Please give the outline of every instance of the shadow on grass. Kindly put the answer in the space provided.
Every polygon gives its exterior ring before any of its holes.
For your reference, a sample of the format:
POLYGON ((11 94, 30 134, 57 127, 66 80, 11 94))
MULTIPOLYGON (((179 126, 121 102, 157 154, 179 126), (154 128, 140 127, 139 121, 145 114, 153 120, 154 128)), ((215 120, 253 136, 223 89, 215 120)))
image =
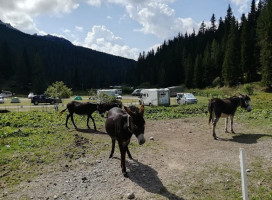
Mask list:
POLYGON ((234 135, 231 139, 218 138, 218 140, 225 141, 238 142, 236 143, 252 144, 257 143, 259 139, 265 137, 272 138, 272 135, 264 134, 245 134, 241 133, 241 134, 234 135))
POLYGON ((84 129, 79 128, 75 129, 75 130, 82 133, 95 134, 107 134, 107 133, 102 131, 91 129, 84 129))
POLYGON ((140 186, 141 187, 148 192, 155 194, 161 195, 161 196, 165 197, 170 200, 184 200, 183 198, 176 195, 168 191, 166 187, 164 186, 162 182, 158 176, 158 172, 149 166, 141 163, 133 159, 134 163, 129 162, 127 166, 130 170, 129 174, 129 179, 140 186))

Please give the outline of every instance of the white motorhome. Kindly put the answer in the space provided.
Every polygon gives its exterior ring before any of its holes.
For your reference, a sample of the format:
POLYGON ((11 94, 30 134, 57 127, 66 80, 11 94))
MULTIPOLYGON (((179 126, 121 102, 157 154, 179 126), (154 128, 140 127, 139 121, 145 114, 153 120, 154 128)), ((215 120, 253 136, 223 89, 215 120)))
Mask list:
POLYGON ((142 105, 147 105, 152 106, 150 105, 161 106, 166 106, 170 105, 170 96, 169 89, 165 88, 166 89, 142 89, 141 92, 141 96, 139 102, 142 105))

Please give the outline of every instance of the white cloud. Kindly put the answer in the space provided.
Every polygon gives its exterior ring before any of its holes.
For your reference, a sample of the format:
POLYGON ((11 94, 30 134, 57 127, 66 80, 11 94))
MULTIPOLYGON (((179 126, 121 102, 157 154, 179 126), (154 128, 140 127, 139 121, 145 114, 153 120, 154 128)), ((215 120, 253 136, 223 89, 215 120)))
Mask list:
POLYGON ((141 32, 148 34, 153 34, 162 39, 167 39, 171 38, 179 33, 192 32, 193 29, 198 29, 198 25, 193 19, 189 18, 177 18, 175 15, 175 11, 166 4, 155 1, 151 1, 143 6, 139 4, 136 8, 133 4, 126 7, 127 11, 131 18, 135 20, 142 25, 141 32))
POLYGON ((93 26, 91 32, 88 32, 88 33, 85 39, 83 46, 99 51, 115 55, 134 59, 136 60, 138 57, 140 50, 136 48, 131 48, 128 46, 123 44, 122 40, 120 37, 116 37, 113 33, 104 26, 95 25, 97 26, 93 26))
POLYGON ((41 32, 36 26, 35 21, 34 23, 33 17, 45 14, 58 15, 62 13, 68 13, 77 8, 80 5, 73 0, 30 0, 0 0, 0 17, 5 23, 9 23, 16 28, 25 32, 32 33, 41 32))
POLYGON ((81 32, 83 31, 83 27, 77 26, 75 26, 76 31, 81 32))
POLYGON ((67 39, 66 38, 64 35, 62 35, 56 33, 52 33, 54 34, 49 34, 56 37, 67 39))
POLYGON ((97 6, 97 7, 101 6, 101 2, 102 4, 101 0, 86 0, 86 4, 87 3, 92 6, 97 6))
MULTIPOLYGON (((183 33, 187 32, 191 33, 193 29, 198 30, 198 24, 193 19, 189 18, 179 18, 175 16, 175 10, 168 6, 168 4, 173 2, 176 0, 148 0, 150 1, 142 0, 104 0, 105 2, 117 4, 124 7, 129 17, 141 25, 141 28, 134 31, 139 31, 145 34, 151 34, 156 36, 161 39, 169 39, 176 35, 180 32, 183 33)), ((102 3, 102 0, 99 1, 102 3)))
POLYGON ((232 3, 239 7, 238 11, 241 13, 244 13, 248 7, 248 5, 250 1, 251 0, 231 0, 232 3))

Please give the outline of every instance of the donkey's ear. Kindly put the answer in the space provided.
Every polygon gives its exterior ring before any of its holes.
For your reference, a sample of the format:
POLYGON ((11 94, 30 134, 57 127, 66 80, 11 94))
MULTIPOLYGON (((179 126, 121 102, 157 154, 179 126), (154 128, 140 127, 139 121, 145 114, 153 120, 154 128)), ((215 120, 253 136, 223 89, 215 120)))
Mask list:
POLYGON ((144 105, 141 105, 140 110, 139 114, 140 113, 142 116, 144 113, 144 105))
POLYGON ((130 109, 129 107, 124 106, 125 111, 131 116, 133 115, 133 113, 130 109))

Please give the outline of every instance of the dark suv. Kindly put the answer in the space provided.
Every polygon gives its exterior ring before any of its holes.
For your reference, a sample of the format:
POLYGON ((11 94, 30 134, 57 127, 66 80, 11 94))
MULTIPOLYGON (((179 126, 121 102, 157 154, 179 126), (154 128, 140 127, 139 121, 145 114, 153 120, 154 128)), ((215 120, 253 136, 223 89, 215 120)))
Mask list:
POLYGON ((46 95, 35 95, 33 98, 32 96, 31 103, 35 104, 33 105, 38 105, 40 103, 48 103, 53 105, 54 104, 58 103, 62 103, 62 100, 58 98, 47 97, 46 95))

